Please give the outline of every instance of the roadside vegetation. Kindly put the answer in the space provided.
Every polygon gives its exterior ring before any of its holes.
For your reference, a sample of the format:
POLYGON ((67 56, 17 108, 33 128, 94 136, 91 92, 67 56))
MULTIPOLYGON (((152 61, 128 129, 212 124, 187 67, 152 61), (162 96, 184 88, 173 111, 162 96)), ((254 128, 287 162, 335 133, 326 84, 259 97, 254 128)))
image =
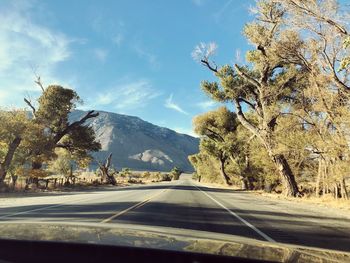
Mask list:
POLYGON ((246 64, 237 59, 236 63, 219 66, 212 60, 217 46, 213 43, 206 44, 202 43, 193 51, 193 57, 215 75, 210 81, 203 81, 201 85, 203 91, 213 100, 225 106, 193 118, 194 131, 200 136, 200 152, 188 157, 196 170, 195 178, 204 182, 219 182, 228 185, 236 185, 243 189, 263 189, 269 192, 273 191, 293 197, 308 195, 317 196, 328 196, 349 200, 348 188, 350 173, 350 120, 350 82, 349 78, 350 36, 346 22, 349 21, 350 13, 335 0, 314 1, 294 0, 260 0, 252 10, 255 19, 243 28, 244 35, 253 48, 246 53, 246 64))
POLYGON ((112 153, 107 157, 105 161, 93 160, 92 153, 100 150, 101 146, 97 139, 94 131, 88 121, 98 116, 98 112, 92 111, 88 112, 77 121, 69 121, 69 115, 81 101, 78 95, 74 90, 55 85, 51 85, 45 88, 39 79, 36 81, 42 92, 38 99, 33 101, 28 98, 23 98, 30 111, 26 109, 7 110, 3 109, 0 113, 0 191, 35 190, 42 189, 46 190, 73 187, 80 187, 102 185, 125 185, 133 183, 144 183, 164 181, 170 181, 174 177, 178 178, 179 174, 154 172, 134 172, 127 168, 119 172, 111 166, 112 153), (97 165, 97 169, 90 172, 88 168, 93 162, 97 165))

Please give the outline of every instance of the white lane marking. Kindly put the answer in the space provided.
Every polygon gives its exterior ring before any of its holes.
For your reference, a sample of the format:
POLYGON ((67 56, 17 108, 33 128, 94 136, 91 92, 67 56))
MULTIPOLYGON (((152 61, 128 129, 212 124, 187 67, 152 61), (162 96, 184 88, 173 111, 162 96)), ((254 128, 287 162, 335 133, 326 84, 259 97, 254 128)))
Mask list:
POLYGON ((40 208, 29 210, 24 211, 15 213, 2 216, 0 216, 0 219, 14 216, 18 215, 25 214, 37 211, 48 209, 50 208, 62 206, 67 204, 68 203, 63 203, 61 204, 53 205, 40 208))
POLYGON ((275 243, 276 241, 266 234, 244 219, 229 209, 217 200, 195 185, 194 186, 203 193, 209 198, 232 215, 238 219, 247 226, 249 227, 257 233, 266 240, 270 242, 274 242, 275 243))
MULTIPOLYGON (((80 199, 68 202, 43 207, 30 210, 28 210, 11 214, 0 216, 0 219, 5 218, 12 217, 18 215, 26 214, 34 212, 48 209, 56 207, 60 207, 68 204, 81 203, 86 201, 103 199, 107 197, 108 199, 109 195, 101 197, 98 198, 94 197, 80 199)), ((135 191, 136 190, 127 193, 131 194, 134 193, 135 191)), ((114 192, 113 195, 115 194, 114 192)), ((112 194, 111 195, 112 197, 112 194)))
POLYGON ((160 192, 159 192, 144 200, 139 202, 132 206, 121 211, 116 213, 108 218, 105 219, 100 222, 101 223, 107 223, 120 216, 130 211, 131 210, 141 207, 152 200, 153 199, 165 192, 181 184, 181 181, 178 182, 178 183, 168 188, 164 189, 160 192))
POLYGON ((107 223, 116 218, 126 213, 131 210, 141 207, 150 201, 154 198, 158 196, 164 192, 168 190, 169 189, 165 189, 160 192, 132 206, 128 208, 116 213, 108 218, 101 221, 100 223, 107 223))
MULTIPOLYGON (((60 207, 68 204, 85 202, 86 201, 103 199, 107 197, 108 198, 109 197, 108 192, 106 197, 106 195, 105 195, 101 197, 97 198, 96 197, 86 198, 76 200, 68 202, 58 204, 54 205, 47 206, 25 211, 0 216, 0 219, 11 217, 24 214, 28 214, 34 212, 48 209, 56 207, 60 207)), ((127 190, 129 194, 132 194, 138 191, 142 186, 140 187, 136 187, 136 189, 130 186, 131 190, 127 190)), ((112 193, 110 196, 112 196, 117 193, 112 193)), ((118 193, 121 191, 115 191, 118 193)), ((127 188, 129 187, 124 187, 127 188)), ((126 192, 121 192, 124 193, 126 192)))

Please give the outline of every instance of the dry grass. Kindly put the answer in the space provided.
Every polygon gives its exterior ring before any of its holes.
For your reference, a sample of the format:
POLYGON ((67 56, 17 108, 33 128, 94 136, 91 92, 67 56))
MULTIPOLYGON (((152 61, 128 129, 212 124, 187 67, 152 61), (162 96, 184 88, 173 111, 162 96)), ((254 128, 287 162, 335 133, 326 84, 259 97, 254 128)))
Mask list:
POLYGON ((304 196, 300 198, 298 198, 288 197, 281 194, 271 193, 267 193, 263 191, 249 191, 254 194, 274 199, 285 200, 292 201, 298 203, 302 202, 303 203, 314 204, 325 207, 333 208, 337 208, 345 211, 350 212, 350 200, 338 199, 334 199, 334 198, 331 194, 323 196, 318 198, 315 196, 304 196))
MULTIPOLYGON (((282 194, 272 193, 268 193, 262 190, 248 190, 244 191, 255 195, 273 199, 276 200, 286 200, 298 203, 313 204, 324 207, 341 209, 342 210, 350 213, 350 200, 339 199, 335 199, 331 194, 323 196, 318 198, 315 196, 306 195, 300 198, 288 197, 282 194)), ((224 189, 240 190, 240 188, 236 186, 226 186, 221 184, 213 183, 200 183, 209 187, 224 189)))

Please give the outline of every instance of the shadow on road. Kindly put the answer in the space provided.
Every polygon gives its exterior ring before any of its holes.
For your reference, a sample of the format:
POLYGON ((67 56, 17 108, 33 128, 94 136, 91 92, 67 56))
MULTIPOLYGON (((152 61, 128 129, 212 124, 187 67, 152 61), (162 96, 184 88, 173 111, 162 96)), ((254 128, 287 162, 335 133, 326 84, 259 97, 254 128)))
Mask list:
POLYGON ((178 190, 199 191, 199 188, 200 189, 207 192, 211 192, 232 193, 238 193, 236 192, 243 193, 247 193, 247 192, 240 190, 230 189, 216 188, 200 186, 197 187, 188 185, 176 185, 164 183, 165 184, 159 185, 154 185, 150 184, 150 185, 135 186, 131 186, 119 188, 111 188, 108 190, 113 191, 118 191, 139 190, 153 190, 166 189, 170 187, 171 187, 172 190, 178 190))
MULTIPOLYGON (((75 195, 85 193, 90 193, 102 191, 108 192, 109 191, 118 191, 141 190, 149 190, 166 189, 170 187, 175 190, 181 190, 198 191, 197 187, 191 186, 182 185, 176 186, 172 186, 174 182, 164 183, 164 181, 161 185, 157 184, 141 185, 133 185, 125 187, 115 186, 107 186, 91 187, 83 188, 85 187, 78 188, 74 188, 74 187, 61 190, 55 190, 44 192, 18 192, 0 193, 0 200, 3 198, 22 198, 46 196, 75 195)), ((244 191, 240 190, 228 189, 216 188, 212 188, 200 186, 199 188, 204 191, 211 192, 233 193, 237 192, 244 193, 244 191)))
MULTIPOLYGON (((141 207, 132 210, 118 217, 111 222, 125 223, 139 225, 159 226, 177 228, 192 230, 198 230, 235 235, 263 240, 259 235, 240 221, 233 217, 225 210, 221 208, 211 207, 207 207, 185 204, 177 204, 165 202, 154 202, 152 201, 141 207)), ((283 243, 309 246, 330 249, 340 250, 350 252, 350 239, 345 232, 335 232, 331 229, 321 228, 311 220, 322 220, 321 217, 298 215, 298 219, 297 223, 289 214, 271 211, 249 210, 242 211, 238 210, 235 212, 262 231, 278 241, 283 243)), ((105 219, 136 204, 138 202, 105 202, 107 203, 72 204, 68 204, 37 211, 30 213, 14 215, 10 217, 0 219, 0 221, 19 220, 27 220, 34 221, 38 219, 47 222, 53 221, 72 222, 100 222, 105 219)), ((22 210, 31 210, 43 208, 45 206, 37 205, 29 206, 12 208, 7 209, 7 213, 16 212, 22 210)), ((178 186, 182 189, 188 190, 187 186, 178 186)))

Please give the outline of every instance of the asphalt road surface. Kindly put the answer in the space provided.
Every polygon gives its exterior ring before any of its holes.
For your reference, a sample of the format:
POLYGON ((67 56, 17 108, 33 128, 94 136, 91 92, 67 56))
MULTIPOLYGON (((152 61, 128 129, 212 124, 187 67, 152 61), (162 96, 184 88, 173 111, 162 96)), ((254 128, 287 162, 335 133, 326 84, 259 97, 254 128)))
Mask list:
POLYGON ((145 185, 125 187, 79 192, 70 192, 55 194, 48 193, 30 197, 0 198, 0 221, 20 221, 71 222, 118 223, 123 223, 154 226, 161 226, 192 230, 201 230, 219 233, 230 234, 266 241, 302 245, 321 248, 333 249, 350 252, 350 219, 334 213, 330 210, 313 205, 269 199, 245 192, 209 187, 200 184, 191 180, 189 176, 183 175, 178 181, 157 183, 145 185))

